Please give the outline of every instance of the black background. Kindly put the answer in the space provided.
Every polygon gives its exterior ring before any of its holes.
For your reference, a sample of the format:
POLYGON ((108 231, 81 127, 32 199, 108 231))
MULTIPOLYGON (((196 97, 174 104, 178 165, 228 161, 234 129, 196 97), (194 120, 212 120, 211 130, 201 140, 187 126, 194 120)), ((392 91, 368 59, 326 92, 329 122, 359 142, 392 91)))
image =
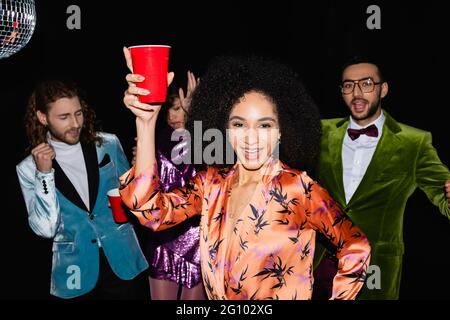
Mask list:
MULTIPOLYGON (((25 155, 26 140, 23 119, 27 99, 36 83, 45 78, 67 78, 75 80, 87 93, 88 101, 95 110, 104 130, 118 135, 126 152, 130 155, 135 131, 133 116, 122 104, 123 92, 126 88, 124 77, 127 71, 122 54, 122 47, 139 44, 171 44, 171 68, 183 80, 188 69, 201 76, 210 58, 218 54, 247 52, 268 55, 292 66, 301 76, 318 105, 324 118, 346 116, 347 111, 337 88, 341 65, 347 57, 359 53, 365 53, 378 58, 389 81, 390 91, 382 106, 398 121, 429 131, 433 134, 433 142, 443 162, 448 165, 450 161, 448 107, 448 81, 449 59, 448 46, 449 26, 442 1, 429 1, 418 3, 394 1, 270 1, 186 1, 182 2, 129 0, 124 2, 102 1, 46 1, 36 2, 37 24, 33 37, 25 48, 11 57, 0 60, 0 101, 2 121, 2 162, 5 167, 1 178, 3 205, 1 224, 1 253, 0 290, 2 298, 48 298, 51 262, 51 241, 34 235, 27 223, 27 215, 14 167, 25 155), (368 30, 366 7, 375 3, 381 7, 381 30, 368 30), (66 7, 76 3, 81 9, 81 30, 68 30, 66 7)), ((409 201, 405 215, 404 234, 406 245, 401 292, 401 299, 450 299, 449 261, 450 225, 419 189, 409 201)))

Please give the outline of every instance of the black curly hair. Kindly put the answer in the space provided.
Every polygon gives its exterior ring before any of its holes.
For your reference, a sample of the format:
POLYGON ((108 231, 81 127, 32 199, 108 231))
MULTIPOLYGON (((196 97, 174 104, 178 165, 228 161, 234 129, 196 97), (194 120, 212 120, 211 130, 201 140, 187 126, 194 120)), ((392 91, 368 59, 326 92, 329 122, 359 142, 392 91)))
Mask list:
MULTIPOLYGON (((187 120, 186 128, 193 136, 194 121, 202 121, 202 131, 212 128, 219 129, 225 137, 229 116, 233 107, 247 92, 258 92, 268 97, 276 106, 281 136, 280 155, 280 160, 293 168, 313 174, 318 157, 320 148, 321 127, 319 111, 315 103, 294 71, 281 63, 264 57, 263 56, 219 56, 212 60, 194 93, 187 120)), ((224 165, 214 164, 219 167, 225 167, 231 165, 224 165)))

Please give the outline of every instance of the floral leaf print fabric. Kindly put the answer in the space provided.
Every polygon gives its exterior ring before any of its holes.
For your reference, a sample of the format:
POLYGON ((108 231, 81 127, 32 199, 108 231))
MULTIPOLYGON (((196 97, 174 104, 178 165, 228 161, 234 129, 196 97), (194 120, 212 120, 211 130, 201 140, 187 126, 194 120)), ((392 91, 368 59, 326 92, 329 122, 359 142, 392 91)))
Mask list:
POLYGON ((159 188, 155 168, 149 169, 136 178, 132 169, 121 177, 121 194, 125 203, 137 217, 142 224, 154 230, 164 230, 195 215, 201 215, 200 230, 201 234, 200 247, 203 279, 208 297, 212 299, 311 299, 313 283, 312 269, 316 232, 320 232, 336 246, 339 260, 339 269, 334 279, 332 299, 354 299, 364 283, 370 259, 370 245, 362 231, 354 225, 325 190, 305 173, 288 167, 279 161, 273 161, 266 170, 247 207, 234 220, 228 210, 232 180, 238 172, 239 166, 228 169, 218 169, 211 167, 195 176, 187 185, 164 194, 159 188))

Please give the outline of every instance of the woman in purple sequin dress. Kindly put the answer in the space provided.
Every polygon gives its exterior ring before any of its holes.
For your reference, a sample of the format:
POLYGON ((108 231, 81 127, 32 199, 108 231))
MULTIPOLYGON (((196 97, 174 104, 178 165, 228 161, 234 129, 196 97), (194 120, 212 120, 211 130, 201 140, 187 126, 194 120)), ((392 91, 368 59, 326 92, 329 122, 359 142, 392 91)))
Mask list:
MULTIPOLYGON (((189 219, 179 226, 160 232, 148 232, 146 254, 149 264, 149 277, 151 296, 152 300, 175 300, 179 298, 183 300, 203 300, 205 297, 200 266, 199 237, 199 219, 189 219)), ((195 176, 196 170, 192 164, 174 164, 177 159, 171 159, 172 149, 180 142, 171 140, 172 132, 176 129, 183 129, 186 119, 186 114, 190 101, 192 93, 195 88, 197 81, 192 73, 188 71, 188 85, 186 97, 181 87, 178 92, 171 88, 172 92, 169 92, 166 105, 162 107, 161 112, 168 115, 159 117, 165 123, 159 123, 157 130, 157 158, 160 180, 160 186, 165 192, 184 185, 191 178, 195 176)))

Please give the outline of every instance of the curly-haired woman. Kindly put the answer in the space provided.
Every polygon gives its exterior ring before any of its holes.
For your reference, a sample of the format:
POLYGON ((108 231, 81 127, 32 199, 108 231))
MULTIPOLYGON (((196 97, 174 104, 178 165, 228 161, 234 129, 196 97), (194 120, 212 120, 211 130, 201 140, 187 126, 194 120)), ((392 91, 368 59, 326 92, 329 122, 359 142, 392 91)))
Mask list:
MULTIPOLYGON (((364 283, 366 271, 370 258, 370 244, 360 229, 353 224, 327 192, 308 176, 305 170, 313 168, 319 151, 320 122, 317 108, 294 72, 277 62, 257 57, 219 57, 210 65, 195 92, 188 118, 187 129, 192 130, 194 121, 200 121, 204 129, 217 129, 226 134, 235 154, 235 162, 223 165, 218 160, 199 173, 182 188, 165 193, 158 189, 158 176, 155 167, 155 144, 154 129, 160 106, 141 104, 136 96, 148 93, 134 85, 143 78, 134 74, 127 75, 129 86, 124 98, 125 105, 136 115, 137 137, 137 158, 135 167, 122 177, 121 197, 144 226, 157 230, 163 230, 196 215, 200 215, 200 249, 203 280, 209 299, 311 299, 313 282, 312 269, 316 232, 322 233, 336 246, 340 267, 334 279, 333 299, 354 299, 364 283)), ((170 83, 174 75, 169 72, 168 79, 170 83)))

